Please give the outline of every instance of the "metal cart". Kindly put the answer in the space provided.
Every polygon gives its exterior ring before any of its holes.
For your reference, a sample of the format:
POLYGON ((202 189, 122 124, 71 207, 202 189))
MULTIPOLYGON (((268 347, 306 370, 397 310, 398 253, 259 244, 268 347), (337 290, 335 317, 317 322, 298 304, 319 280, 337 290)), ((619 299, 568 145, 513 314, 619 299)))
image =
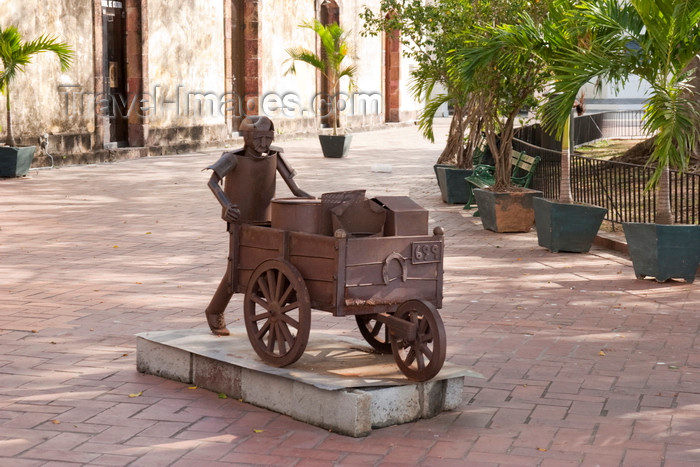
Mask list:
MULTIPOLYGON (((437 309, 442 306, 442 289, 444 233, 440 227, 435 228, 432 235, 396 235, 400 229, 377 236, 350 233, 339 227, 330 235, 276 228, 274 218, 271 226, 233 225, 231 231, 231 283, 234 292, 244 293, 244 320, 248 336, 254 350, 266 363, 280 367, 290 365, 301 357, 307 345, 311 324, 311 309, 326 311, 336 316, 354 315, 362 336, 379 353, 392 353, 399 368, 409 379, 423 381, 433 378, 441 369, 445 359, 446 347, 445 329, 437 309)), ((427 211, 424 229, 427 233, 427 211)))

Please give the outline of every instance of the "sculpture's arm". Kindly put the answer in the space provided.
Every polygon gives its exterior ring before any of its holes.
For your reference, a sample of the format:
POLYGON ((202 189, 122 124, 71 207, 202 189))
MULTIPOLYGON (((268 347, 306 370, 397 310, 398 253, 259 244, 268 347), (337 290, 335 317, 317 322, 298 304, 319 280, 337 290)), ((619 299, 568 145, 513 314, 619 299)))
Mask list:
POLYGON ((208 183, 210 189, 221 205, 223 209, 222 214, 222 218, 228 222, 236 222, 240 215, 240 211, 237 205, 232 203, 221 187, 222 179, 235 168, 237 161, 236 155, 230 154, 225 154, 214 164, 206 168, 213 170, 213 172, 208 183))
POLYGON ((293 194, 298 197, 309 198, 315 198, 297 186, 293 179, 296 174, 296 172, 292 169, 284 158, 281 149, 275 148, 278 151, 277 156, 277 170, 293 194))

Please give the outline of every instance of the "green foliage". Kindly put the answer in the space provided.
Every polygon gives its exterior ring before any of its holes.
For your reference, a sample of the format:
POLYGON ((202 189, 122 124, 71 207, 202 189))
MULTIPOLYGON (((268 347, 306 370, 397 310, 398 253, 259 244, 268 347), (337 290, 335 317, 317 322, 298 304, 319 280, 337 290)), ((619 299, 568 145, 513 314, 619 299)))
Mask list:
POLYGON ((4 29, 0 28, 0 60, 4 68, 0 72, 0 90, 6 97, 7 127, 7 145, 15 146, 14 138, 12 134, 11 116, 10 85, 19 74, 25 71, 26 65, 30 64, 34 55, 43 52, 53 52, 58 56, 62 72, 66 70, 71 66, 74 55, 73 49, 65 43, 59 42, 54 37, 47 35, 42 35, 38 38, 28 42, 24 41, 16 27, 10 26, 4 29))
POLYGON ((450 55, 448 61, 452 73, 459 78, 471 95, 478 96, 478 108, 483 122, 484 132, 491 151, 495 155, 496 181, 494 188, 498 190, 507 190, 510 186, 510 159, 515 120, 520 110, 527 104, 531 104, 535 93, 542 91, 551 78, 547 63, 542 57, 532 53, 531 46, 544 27, 542 23, 537 22, 531 15, 522 12, 512 17, 516 22, 512 24, 482 25, 474 27, 463 35, 462 41, 450 55))
POLYGON ((404 55, 416 62, 417 68, 412 73, 411 92, 415 98, 427 101, 419 116, 419 126, 426 138, 434 140, 432 124, 435 113, 442 103, 449 102, 454 106, 455 111, 446 150, 440 158, 452 156, 449 152, 450 147, 460 151, 456 156, 458 165, 462 165, 464 132, 471 127, 478 127, 480 119, 474 113, 476 103, 471 93, 469 84, 464 82, 459 74, 452 73, 448 58, 451 52, 462 44, 464 35, 481 26, 501 23, 510 19, 523 10, 531 11, 534 17, 542 16, 546 10, 547 1, 511 0, 443 0, 435 2, 426 2, 422 0, 381 0, 378 13, 366 8, 360 15, 366 25, 362 34, 369 35, 398 32, 404 55), (446 92, 434 95, 435 87, 440 84, 446 92))
MULTIPOLYGON (((349 91, 355 87, 354 77, 358 68, 354 65, 343 66, 343 63, 349 52, 349 47, 346 32, 336 23, 324 25, 316 19, 302 23, 299 27, 310 29, 315 32, 321 43, 322 53, 318 54, 301 46, 285 49, 290 57, 289 62, 291 62, 285 74, 296 74, 296 61, 305 63, 320 71, 327 81, 331 94, 338 87, 340 80, 344 77, 349 77, 349 91)), ((333 120, 333 134, 337 135, 337 121, 338 115, 337 98, 335 95, 331 100, 332 104, 333 120)))
MULTIPOLYGON (((481 45, 478 41, 466 42, 466 51, 458 51, 457 57, 468 62, 457 66, 467 80, 486 70, 482 65, 489 65, 512 78, 514 84, 522 80, 517 67, 522 65, 521 59, 528 57, 550 73, 551 91, 539 114, 544 126, 561 136, 578 93, 585 84, 604 80, 618 87, 626 83, 631 75, 649 82, 651 88, 645 108, 643 126, 649 133, 657 135, 649 163, 656 163, 656 169, 648 185, 649 190, 667 182, 668 166, 685 169, 698 136, 700 116, 697 111, 698 91, 690 85, 696 69, 691 68, 691 62, 700 52, 700 0, 658 0, 654 2, 643 0, 554 0, 545 20, 539 23, 524 13, 517 23, 484 29, 487 37, 481 45)), ((668 187, 662 185, 657 198, 657 221, 670 222, 670 207, 668 187)))
POLYGON ((699 98, 697 89, 691 88, 690 84, 695 70, 689 68, 690 63, 700 51, 700 0, 659 0, 652 2, 641 0, 630 0, 622 3, 615 0, 592 0, 579 2, 569 14, 568 20, 574 38, 557 58, 556 66, 552 68, 555 75, 554 91, 560 93, 547 103, 545 123, 552 127, 562 121, 579 88, 589 81, 604 79, 616 84, 623 84, 631 76, 636 76, 648 82, 651 88, 643 119, 644 128, 649 132, 658 134, 650 161, 657 164, 648 188, 656 187, 664 170, 670 165, 682 170, 686 168, 695 142, 698 137, 698 122, 700 118, 693 103, 699 98))

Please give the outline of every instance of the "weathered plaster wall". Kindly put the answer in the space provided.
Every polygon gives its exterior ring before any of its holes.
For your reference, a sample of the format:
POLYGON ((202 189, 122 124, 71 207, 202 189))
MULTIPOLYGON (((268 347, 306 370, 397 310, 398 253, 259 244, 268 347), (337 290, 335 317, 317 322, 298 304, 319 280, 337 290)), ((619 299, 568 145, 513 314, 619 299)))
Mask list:
MULTIPOLYGON (((315 131, 321 122, 315 101, 317 91, 317 75, 315 69, 303 63, 297 63, 295 75, 284 75, 289 66, 287 49, 298 45, 317 52, 317 39, 312 30, 298 27, 302 22, 313 19, 316 15, 314 2, 294 0, 289 2, 263 2, 261 8, 262 67, 264 99, 261 110, 278 122, 278 126, 293 131, 315 131)), ((352 49, 347 62, 357 65, 356 88, 350 93, 347 79, 341 80, 340 91, 351 95, 349 103, 341 115, 341 121, 349 128, 376 124, 384 121, 383 84, 384 47, 382 37, 361 37, 362 22, 358 15, 360 7, 354 2, 338 2, 340 7, 341 25, 348 33, 352 49)), ((373 0, 370 4, 379 4, 373 0)))
POLYGON ((225 124, 221 106, 225 91, 223 0, 192 0, 175 3, 165 0, 148 0, 148 34, 149 92, 154 102, 155 110, 149 114, 149 123, 152 129, 174 127, 225 124))
MULTIPOLYGON (((357 66, 356 85, 353 96, 343 114, 348 118, 348 127, 373 125, 385 121, 384 96, 385 88, 384 65, 384 42, 382 36, 372 37, 362 37, 363 23, 358 14, 363 5, 376 7, 377 1, 369 2, 359 6, 354 2, 345 2, 341 3, 341 24, 351 37, 351 61, 357 66)), ((342 83, 340 91, 347 92, 347 83, 342 83)))
POLYGON ((263 98, 261 110, 275 122, 279 129, 293 129, 298 130, 305 127, 312 131, 316 125, 312 102, 316 89, 316 72, 313 67, 299 62, 296 66, 296 74, 285 74, 289 66, 287 49, 300 46, 315 51, 315 34, 311 30, 297 27, 303 22, 315 18, 314 2, 295 0, 291 2, 262 2, 260 20, 261 52, 263 84, 263 98))
MULTIPOLYGON (((191 149, 200 143, 227 140, 226 121, 222 112, 222 103, 226 98, 224 16, 225 0, 191 0, 174 4, 165 0, 148 0, 144 22, 146 43, 144 47, 147 70, 145 96, 150 107, 145 123, 150 130, 146 145, 172 147, 185 142, 191 149)), ((35 38, 44 32, 55 36, 76 48, 76 58, 72 68, 63 74, 53 54, 40 54, 14 84, 12 91, 15 136, 21 144, 33 143, 38 135, 45 132, 54 133, 51 144, 56 154, 78 153, 103 148, 95 127, 95 73, 93 8, 101 0, 58 0, 51 2, 36 0, 1 0, 0 25, 16 24, 26 38, 35 38)), ((312 31, 297 27, 301 22, 316 17, 319 0, 290 0, 285 2, 259 1, 260 79, 262 94, 261 111, 271 115, 281 132, 316 132, 321 121, 313 101, 318 90, 316 70, 300 63, 296 75, 286 75, 287 48, 301 45, 316 51, 316 37, 312 31)), ((383 37, 361 37, 362 23, 357 13, 363 7, 352 1, 339 0, 342 27, 350 31, 354 49, 349 58, 358 66, 356 96, 341 118, 342 125, 351 129, 384 123, 384 104, 385 82, 383 37)), ((402 57, 401 68, 401 118, 412 119, 420 106, 408 94, 410 63, 402 57)), ((376 9, 380 0, 368 0, 366 4, 376 9)), ((0 126, 4 124, 4 111, 0 110, 0 126)), ((0 109, 4 109, 4 98, 0 96, 0 109)), ((343 82, 340 90, 347 91, 347 82, 343 82)))
POLYGON ((415 66, 415 62, 402 56, 400 71, 400 90, 401 95, 400 108, 401 121, 406 120, 415 119, 419 110, 423 107, 423 103, 413 98, 409 90, 411 81, 411 71, 415 66))
MULTIPOLYGON (((93 91, 93 41, 92 4, 90 0, 58 0, 50 2, 35 0, 3 1, 0 10, 0 26, 15 25, 26 40, 33 40, 44 34, 55 36, 58 40, 69 43, 77 53, 74 62, 69 71, 61 72, 57 57, 52 53, 42 53, 36 56, 14 82, 11 92, 13 131, 16 138, 34 137, 42 133, 82 133, 94 131, 94 118, 89 105, 93 91), (59 85, 72 86, 59 89, 59 85)), ((0 95, 0 126, 5 127, 5 97, 0 95)))

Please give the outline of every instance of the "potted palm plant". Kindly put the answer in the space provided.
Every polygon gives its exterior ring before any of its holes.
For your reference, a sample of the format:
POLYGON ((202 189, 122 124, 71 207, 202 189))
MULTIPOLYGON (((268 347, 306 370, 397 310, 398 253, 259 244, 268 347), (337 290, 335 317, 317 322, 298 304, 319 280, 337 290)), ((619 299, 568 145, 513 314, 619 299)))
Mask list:
POLYGON ((532 60, 530 51, 502 47, 501 37, 507 30, 505 25, 480 27, 469 33, 464 41, 449 58, 455 72, 477 100, 474 111, 480 115, 484 134, 494 161, 495 172, 493 185, 486 188, 474 188, 473 191, 484 228, 498 232, 528 232, 534 223, 533 198, 542 192, 517 186, 512 183, 512 144, 516 120, 520 111, 549 80, 549 71, 536 60, 532 60))
POLYGON ((483 14, 490 22, 506 16, 511 10, 516 11, 524 2, 503 1, 491 2, 487 6, 461 0, 443 0, 439 2, 407 2, 403 0, 380 0, 378 13, 368 6, 361 15, 365 22, 365 33, 375 36, 382 32, 400 42, 402 55, 409 58, 416 66, 411 72, 410 93, 418 100, 426 103, 419 111, 417 122, 423 136, 431 142, 435 141, 433 122, 437 112, 449 104, 452 114, 444 148, 433 167, 443 202, 451 204, 466 204, 471 196, 471 188, 463 179, 472 174, 474 164, 479 163, 482 155, 480 117, 470 109, 477 104, 455 74, 451 74, 447 59, 448 52, 460 44, 463 32, 480 21, 480 7, 484 8, 483 14))
MULTIPOLYGON (((553 131, 562 141, 559 194, 559 199, 533 198, 533 206, 539 245, 547 248, 551 251, 584 252, 589 251, 607 211, 602 207, 574 202, 571 190, 570 176, 571 168, 571 151, 573 147, 574 113, 584 114, 584 95, 573 93, 566 96, 564 103, 569 109, 567 113, 553 114, 547 105, 539 107, 539 116, 548 130, 553 131)), ((557 82, 561 63, 569 58, 571 50, 586 33, 578 28, 579 23, 576 11, 567 0, 551 2, 547 15, 543 21, 537 22, 526 12, 522 13, 521 20, 516 24, 495 28, 490 38, 490 47, 506 57, 519 57, 524 54, 529 60, 551 75, 548 80, 557 82)))
POLYGON ((700 117, 695 106, 700 90, 692 88, 691 81, 697 70, 689 65, 700 50, 700 3, 696 0, 658 0, 654 2, 643 0, 592 0, 577 7, 577 26, 581 33, 577 41, 569 44, 567 53, 558 66, 554 89, 560 93, 554 96, 547 105, 549 120, 562 121, 568 113, 577 92, 587 82, 600 78, 616 83, 623 82, 630 76, 637 76, 650 84, 650 94, 644 109, 643 124, 646 131, 656 135, 652 153, 647 164, 656 167, 646 188, 656 190, 655 223, 622 223, 635 273, 638 278, 649 276, 661 282, 673 278, 681 278, 693 283, 700 260, 700 226, 674 224, 670 200, 670 167, 685 170, 698 137, 700 117))
POLYGON ((5 95, 6 113, 6 146, 0 146, 0 177, 8 177, 25 176, 30 167, 34 156, 35 146, 23 147, 16 147, 13 131, 11 112, 11 99, 10 86, 18 74, 25 71, 25 66, 30 63, 34 55, 43 52, 54 52, 58 57, 62 71, 68 69, 75 53, 67 44, 59 42, 54 38, 47 35, 43 35, 33 41, 25 42, 16 27, 10 26, 4 29, 0 29, 0 59, 3 67, 0 71, 0 92, 5 95))
MULTIPOLYGON (((573 112, 563 128, 562 139, 562 150, 560 172, 559 199, 549 199, 542 197, 537 197, 532 201, 535 214, 535 223, 539 245, 546 248, 552 252, 567 252, 584 253, 589 251, 604 219, 608 209, 598 206, 574 202, 571 190, 571 152, 573 145, 573 116, 573 112)), ((582 103, 577 103, 578 112, 583 113, 582 103)))
POLYGON ((342 77, 349 78, 349 90, 353 89, 355 84, 354 77, 358 68, 354 65, 344 65, 344 61, 349 53, 349 47, 346 32, 336 23, 325 25, 315 19, 301 24, 300 27, 310 29, 317 35, 321 45, 321 53, 319 54, 300 46, 287 49, 291 63, 285 74, 296 74, 296 62, 305 63, 317 69, 327 82, 329 91, 330 113, 332 124, 332 135, 319 134, 319 136, 324 156, 338 158, 346 155, 351 141, 351 135, 345 134, 338 134, 338 121, 339 115, 337 91, 342 77))

